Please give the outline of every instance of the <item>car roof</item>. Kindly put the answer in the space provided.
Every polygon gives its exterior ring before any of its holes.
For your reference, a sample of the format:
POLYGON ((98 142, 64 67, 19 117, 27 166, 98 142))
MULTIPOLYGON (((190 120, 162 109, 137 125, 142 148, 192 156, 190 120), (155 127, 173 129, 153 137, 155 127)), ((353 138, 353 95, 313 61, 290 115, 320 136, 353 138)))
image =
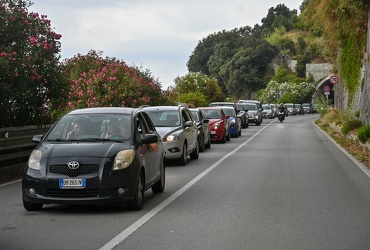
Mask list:
POLYGON ((208 107, 199 107, 199 109, 207 109, 220 110, 221 108, 222 107, 215 106, 212 106, 208 107))
POLYGON ((229 104, 233 105, 236 103, 230 102, 214 102, 210 103, 210 105, 213 104, 229 104))
POLYGON ((96 108, 92 108, 78 109, 70 111, 68 114, 84 114, 103 113, 114 113, 127 114, 131 114, 136 110, 135 108, 121 107, 98 107, 96 108))
POLYGON ((148 106, 141 108, 144 110, 179 110, 179 108, 187 108, 184 106, 148 106))

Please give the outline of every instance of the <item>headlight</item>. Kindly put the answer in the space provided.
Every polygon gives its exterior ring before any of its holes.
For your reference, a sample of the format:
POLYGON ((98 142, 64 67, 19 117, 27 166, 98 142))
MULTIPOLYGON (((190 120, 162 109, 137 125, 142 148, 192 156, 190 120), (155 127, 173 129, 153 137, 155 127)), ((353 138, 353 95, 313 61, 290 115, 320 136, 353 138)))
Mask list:
POLYGON ((135 155, 135 151, 131 149, 132 150, 124 150, 119 152, 116 157, 114 161, 113 168, 113 170, 119 170, 127 168, 133 162, 135 155))
POLYGON ((179 134, 172 134, 168 136, 167 136, 164 141, 170 142, 169 141, 179 140, 180 138, 179 134))
POLYGON ((213 125, 213 126, 216 131, 220 126, 220 124, 222 123, 218 122, 213 125))
POLYGON ((28 163, 29 168, 37 170, 40 170, 40 164, 42 153, 40 150, 33 150, 29 158, 28 163))

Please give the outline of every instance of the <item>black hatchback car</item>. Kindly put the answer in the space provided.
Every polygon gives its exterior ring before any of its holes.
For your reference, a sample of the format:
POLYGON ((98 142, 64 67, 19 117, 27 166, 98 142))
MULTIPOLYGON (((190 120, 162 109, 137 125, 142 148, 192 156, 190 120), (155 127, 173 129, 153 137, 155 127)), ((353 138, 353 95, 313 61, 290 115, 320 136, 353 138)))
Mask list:
POLYGON ((24 208, 29 211, 41 210, 44 204, 107 204, 119 203, 128 204, 130 208, 138 210, 143 207, 144 191, 150 188, 156 193, 164 191, 165 183, 165 153, 160 137, 146 112, 140 109, 126 108, 90 108, 71 111, 54 124, 46 135, 37 135, 32 138, 38 145, 30 156, 22 180, 22 196, 24 208))

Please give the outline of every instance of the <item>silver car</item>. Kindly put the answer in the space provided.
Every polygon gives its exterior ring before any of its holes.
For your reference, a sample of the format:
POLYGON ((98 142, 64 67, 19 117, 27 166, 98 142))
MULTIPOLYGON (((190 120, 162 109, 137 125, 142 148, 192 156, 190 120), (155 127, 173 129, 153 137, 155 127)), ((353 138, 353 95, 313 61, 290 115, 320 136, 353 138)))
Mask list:
POLYGON ((285 103, 284 105, 287 109, 288 116, 289 115, 296 115, 297 113, 295 106, 295 104, 291 103, 285 103))
POLYGON ((245 105, 245 109, 248 110, 249 122, 253 123, 257 126, 259 126, 262 122, 262 108, 258 107, 261 106, 257 103, 248 103, 244 102, 243 104, 245 105))
POLYGON ((162 106, 142 107, 144 109, 151 119, 157 131, 162 138, 166 154, 166 159, 176 159, 179 165, 186 165, 187 161, 187 157, 189 154, 191 159, 198 159, 199 155, 198 130, 196 123, 189 109, 183 105, 177 106, 162 106))
POLYGON ((268 118, 271 119, 275 118, 275 105, 271 104, 263 104, 262 106, 263 112, 262 110, 262 115, 264 118, 268 118))

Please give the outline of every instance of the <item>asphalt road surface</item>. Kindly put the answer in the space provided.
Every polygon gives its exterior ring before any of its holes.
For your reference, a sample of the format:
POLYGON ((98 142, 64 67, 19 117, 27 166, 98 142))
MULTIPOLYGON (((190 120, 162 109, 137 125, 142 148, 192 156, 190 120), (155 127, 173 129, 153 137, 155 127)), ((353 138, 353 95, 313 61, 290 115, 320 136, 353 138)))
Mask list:
POLYGON ((224 144, 215 143, 201 154, 198 160, 190 160, 186 166, 178 166, 173 163, 168 163, 166 171, 166 188, 164 194, 153 194, 150 190, 146 192, 144 208, 140 211, 131 211, 120 205, 104 206, 77 206, 45 205, 40 212, 28 212, 23 208, 21 196, 21 182, 17 181, 0 186, 0 250, 15 249, 117 249, 121 250, 136 249, 223 249, 370 249, 370 180, 367 169, 347 155, 312 122, 320 116, 307 114, 303 116, 288 117, 282 124, 276 120, 264 119, 262 126, 251 125, 242 131, 242 136, 234 138, 224 144))

